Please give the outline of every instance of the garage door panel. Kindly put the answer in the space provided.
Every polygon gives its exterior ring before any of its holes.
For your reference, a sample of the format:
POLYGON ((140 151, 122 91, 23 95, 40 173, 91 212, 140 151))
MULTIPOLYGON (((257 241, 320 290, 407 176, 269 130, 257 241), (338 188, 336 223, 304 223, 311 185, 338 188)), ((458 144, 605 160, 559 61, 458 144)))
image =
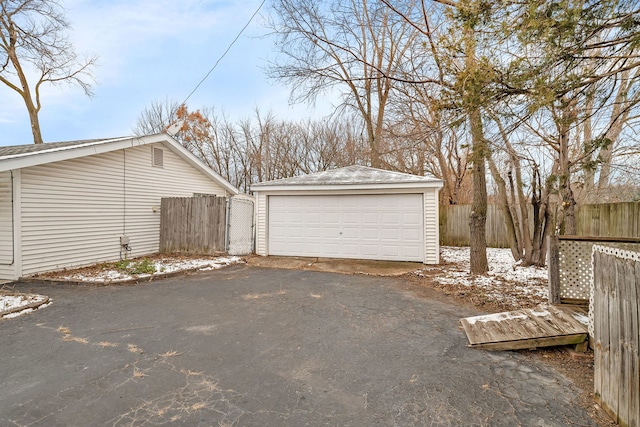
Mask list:
POLYGON ((414 229, 408 228, 410 229, 403 229, 402 232, 402 238, 401 236, 402 241, 407 242, 422 242, 421 229, 413 228, 414 229))
POLYGON ((364 256, 369 257, 378 255, 380 251, 380 248, 376 245, 369 245, 365 244, 361 246, 361 252, 364 256))
POLYGON ((383 254, 386 256, 394 257, 398 257, 400 255, 398 246, 383 246, 383 254))
POLYGON ((379 214, 376 212, 366 212, 362 213, 362 224, 379 224, 379 214))
POLYGON ((423 215, 422 194, 402 194, 395 195, 296 196, 270 196, 268 217, 269 229, 268 235, 269 255, 310 256, 395 260, 410 260, 422 262, 424 256, 423 215))
POLYGON ((396 228, 386 228, 382 230, 382 239, 385 240, 391 240, 395 242, 399 242, 400 241, 399 236, 401 230, 399 230, 396 228))
POLYGON ((359 236, 359 229, 355 227, 343 227, 342 230, 342 235, 343 239, 357 239, 359 236))
POLYGON ((360 215, 356 212, 344 212, 342 218, 342 223, 345 224, 355 224, 355 225, 359 224, 360 220, 360 215))
POLYGON ((343 244, 343 247, 342 247, 344 255, 345 258, 349 258, 356 257, 359 253, 359 246, 356 244, 343 244))

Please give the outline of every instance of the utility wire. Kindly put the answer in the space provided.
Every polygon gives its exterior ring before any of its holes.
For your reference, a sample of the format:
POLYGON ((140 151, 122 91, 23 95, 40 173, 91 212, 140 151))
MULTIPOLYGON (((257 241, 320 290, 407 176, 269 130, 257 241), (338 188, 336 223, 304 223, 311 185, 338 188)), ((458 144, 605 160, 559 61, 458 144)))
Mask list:
POLYGON ((236 36, 227 48, 209 71, 199 83, 195 87, 182 103, 182 104, 186 104, 189 99, 198 89, 216 68, 220 62, 226 55, 230 50, 246 29, 250 24, 266 2, 266 0, 263 0, 248 21, 236 36))

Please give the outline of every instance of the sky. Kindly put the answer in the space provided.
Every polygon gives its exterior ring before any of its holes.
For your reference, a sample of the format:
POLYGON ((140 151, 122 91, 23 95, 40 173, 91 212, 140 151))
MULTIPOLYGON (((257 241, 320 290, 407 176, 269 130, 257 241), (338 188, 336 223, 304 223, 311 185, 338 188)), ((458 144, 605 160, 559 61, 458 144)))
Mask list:
MULTIPOLYGON (((130 135, 141 112, 153 102, 171 100, 182 102, 215 64, 260 4, 260 0, 60 0, 71 26, 70 36, 79 55, 98 56, 98 64, 94 70, 94 97, 89 98, 78 88, 63 85, 43 87, 40 117, 43 139, 47 142, 116 137, 130 135)), ((268 0, 254 20, 208 78, 191 97, 187 104, 190 110, 211 106, 234 121, 249 117, 257 107, 263 113, 272 112, 278 117, 295 119, 329 114, 330 103, 313 106, 289 105, 289 88, 267 78, 264 68, 275 58, 274 40, 265 24, 269 11, 268 0)), ((6 86, 0 85, 0 146, 29 144, 33 142, 26 108, 20 96, 6 86)))

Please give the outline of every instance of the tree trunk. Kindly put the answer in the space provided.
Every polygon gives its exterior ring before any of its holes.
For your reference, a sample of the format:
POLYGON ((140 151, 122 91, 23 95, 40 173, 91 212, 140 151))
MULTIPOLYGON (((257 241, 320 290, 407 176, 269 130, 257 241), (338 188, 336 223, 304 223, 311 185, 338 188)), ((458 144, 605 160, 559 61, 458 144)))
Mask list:
POLYGON ((7 54, 14 68, 20 83, 21 88, 19 90, 16 86, 12 86, 22 97, 25 103, 29 116, 33 138, 35 144, 42 144, 43 142, 38 114, 40 107, 38 96, 38 85, 36 85, 36 100, 35 104, 31 92, 31 90, 26 76, 16 52, 14 45, 12 48, 8 50, 7 54))
POLYGON ((43 139, 41 134, 41 130, 40 126, 38 112, 29 98, 29 102, 25 97, 25 101, 28 110, 32 133, 35 144, 43 144, 43 139))
POLYGON ((467 80, 464 84, 462 98, 470 125, 472 146, 471 151, 473 191, 473 199, 470 217, 470 273, 475 274, 485 274, 488 270, 488 263, 486 253, 486 227, 487 205, 486 174, 485 160, 487 147, 484 135, 480 105, 482 101, 482 80, 478 78, 479 71, 476 59, 476 43, 474 30, 469 24, 465 24, 464 33, 465 71, 473 77, 467 80))
POLYGON ((544 188, 540 187, 542 186, 539 169, 536 164, 533 171, 533 195, 532 200, 534 220, 534 225, 532 247, 532 253, 525 260, 525 265, 535 265, 543 267, 546 261, 547 237, 552 233, 552 222, 549 217, 549 200, 551 189, 551 181, 546 182, 544 188))
POLYGON ((563 127, 559 140, 559 191, 561 199, 562 221, 561 225, 563 229, 563 234, 571 235, 575 235, 577 231, 575 212, 575 200, 570 181, 571 176, 569 154, 569 136, 567 127, 563 127))
POLYGON ((504 215, 508 241, 513 256, 516 261, 520 260, 522 256, 519 250, 515 227, 512 215, 508 198, 505 180, 502 177, 494 161, 490 152, 487 152, 487 159, 492 176, 498 187, 499 205, 504 215))
POLYGON ((470 272, 474 274, 485 274, 488 270, 488 263, 486 253, 486 227, 487 205, 486 178, 485 156, 486 150, 486 143, 484 139, 480 110, 474 106, 469 112, 472 140, 472 167, 473 189, 473 197, 472 210, 470 216, 470 272))

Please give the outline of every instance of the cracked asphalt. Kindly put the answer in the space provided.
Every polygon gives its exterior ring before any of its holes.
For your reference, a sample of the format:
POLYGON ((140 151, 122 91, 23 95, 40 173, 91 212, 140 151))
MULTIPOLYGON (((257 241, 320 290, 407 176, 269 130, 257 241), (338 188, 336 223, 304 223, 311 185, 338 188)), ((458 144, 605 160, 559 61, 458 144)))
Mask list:
POLYGON ((578 404, 578 393, 570 381, 546 365, 526 358, 515 352, 489 352, 467 348, 467 339, 457 325, 460 317, 479 314, 447 301, 415 295, 400 278, 393 278, 236 266, 225 269, 131 286, 84 287, 19 284, 15 290, 40 292, 53 298, 52 306, 19 318, 0 321, 0 426, 148 426, 152 425, 229 426, 585 426, 596 425, 578 404))

